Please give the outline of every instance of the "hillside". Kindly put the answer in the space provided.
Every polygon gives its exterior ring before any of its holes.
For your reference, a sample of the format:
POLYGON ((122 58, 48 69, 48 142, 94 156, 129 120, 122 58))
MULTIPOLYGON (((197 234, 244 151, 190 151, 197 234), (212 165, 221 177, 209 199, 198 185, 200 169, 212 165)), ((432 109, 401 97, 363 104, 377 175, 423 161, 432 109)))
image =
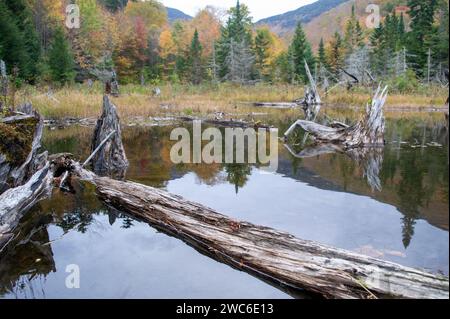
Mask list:
POLYGON ((257 25, 266 25, 270 27, 273 31, 281 36, 287 35, 293 32, 298 22, 300 21, 304 24, 306 24, 315 18, 332 9, 350 0, 319 0, 319 1, 299 8, 299 9, 275 16, 263 19, 257 22, 257 25))
POLYGON ((167 11, 167 14, 169 23, 171 23, 177 20, 191 20, 192 18, 192 17, 177 9, 166 7, 167 11))
MULTIPOLYGON (((343 32, 346 23, 350 16, 352 5, 355 5, 356 14, 360 21, 361 25, 367 32, 366 25, 366 20, 368 16, 366 9, 369 4, 376 4, 380 6, 382 16, 385 16, 388 10, 397 6, 406 4, 406 0, 358 0, 356 1, 352 0, 341 4, 314 18, 303 26, 308 38, 314 48, 317 48, 322 36, 326 42, 333 36, 336 31, 343 32)), ((290 34, 285 35, 290 39, 290 34)))

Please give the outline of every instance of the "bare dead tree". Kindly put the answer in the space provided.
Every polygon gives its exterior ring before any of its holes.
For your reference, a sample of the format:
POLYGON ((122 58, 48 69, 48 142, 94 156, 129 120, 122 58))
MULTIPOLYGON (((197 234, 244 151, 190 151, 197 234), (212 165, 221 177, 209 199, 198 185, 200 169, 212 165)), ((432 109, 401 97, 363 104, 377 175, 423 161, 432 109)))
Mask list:
POLYGON ((363 119, 351 126, 347 127, 330 127, 318 124, 310 121, 300 120, 294 123, 285 134, 285 139, 291 134, 296 127, 300 127, 312 136, 317 143, 330 143, 341 144, 346 149, 361 147, 378 146, 383 146, 384 142, 385 120, 383 112, 383 108, 387 98, 387 85, 383 90, 379 87, 374 96, 371 102, 366 105, 366 113, 363 119))

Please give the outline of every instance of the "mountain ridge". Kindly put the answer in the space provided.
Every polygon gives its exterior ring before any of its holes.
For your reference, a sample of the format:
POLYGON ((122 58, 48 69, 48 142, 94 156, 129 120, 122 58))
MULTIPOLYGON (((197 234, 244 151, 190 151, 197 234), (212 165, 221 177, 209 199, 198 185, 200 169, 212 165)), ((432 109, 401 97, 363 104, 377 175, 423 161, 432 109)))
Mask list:
POLYGON ((169 23, 171 23, 177 20, 189 20, 193 19, 193 17, 189 15, 178 9, 173 8, 169 7, 166 7, 167 15, 169 23))
POLYGON ((299 22, 306 24, 322 14, 331 10, 344 3, 351 1, 352 0, 319 0, 311 4, 306 5, 294 10, 281 14, 259 20, 256 24, 260 26, 265 25, 271 28, 273 31, 281 36, 283 36, 293 31, 298 23, 299 22))

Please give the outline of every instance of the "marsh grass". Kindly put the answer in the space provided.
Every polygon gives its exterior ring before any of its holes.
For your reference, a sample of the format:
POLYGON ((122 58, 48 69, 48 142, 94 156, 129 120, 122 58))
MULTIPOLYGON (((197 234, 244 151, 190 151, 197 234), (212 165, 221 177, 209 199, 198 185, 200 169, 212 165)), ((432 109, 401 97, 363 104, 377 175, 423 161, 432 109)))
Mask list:
MULTIPOLYGON (((172 115, 206 115, 221 112, 238 115, 260 112, 288 117, 297 114, 299 110, 289 110, 285 111, 256 108, 250 104, 254 102, 290 102, 302 96, 304 91, 302 87, 290 85, 275 85, 261 84, 243 87, 230 84, 203 85, 197 86, 174 84, 167 84, 160 87, 162 93, 160 97, 152 97, 152 86, 127 85, 121 87, 121 96, 112 100, 117 106, 122 117, 127 118, 172 115)), ((18 93, 17 102, 31 101, 36 109, 47 118, 57 119, 64 118, 80 118, 97 117, 101 110, 103 87, 97 82, 92 88, 79 84, 57 90, 51 95, 47 95, 47 89, 38 89, 34 87, 24 87, 18 93)), ((443 107, 448 94, 446 89, 434 87, 422 92, 405 95, 394 93, 390 94, 387 103, 387 107, 401 107, 413 110, 431 106, 443 107)), ((328 105, 344 107, 363 108, 372 95, 371 89, 358 89, 353 92, 348 92, 344 90, 334 90, 327 95, 322 94, 324 102, 328 105)))

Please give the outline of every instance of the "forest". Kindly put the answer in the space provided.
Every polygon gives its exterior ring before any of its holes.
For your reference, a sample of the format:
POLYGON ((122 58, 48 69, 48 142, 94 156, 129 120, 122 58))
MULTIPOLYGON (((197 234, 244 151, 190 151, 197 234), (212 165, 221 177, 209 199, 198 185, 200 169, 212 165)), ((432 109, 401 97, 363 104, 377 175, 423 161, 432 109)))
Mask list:
POLYGON ((32 0, 1 0, 0 5, 0 57, 6 64, 5 73, 12 75, 14 85, 50 83, 55 86, 98 79, 104 70, 116 70, 120 84, 132 83, 157 85, 163 82, 193 84, 227 82, 250 84, 259 82, 305 84, 307 80, 303 62, 306 60, 320 82, 328 86, 348 80, 348 73, 364 84, 372 79, 389 81, 401 91, 412 91, 420 84, 444 84, 447 80, 444 72, 448 69, 448 0, 418 1, 414 0, 390 2, 384 5, 382 21, 376 29, 367 28, 364 20, 356 16, 353 7, 342 30, 337 30, 331 39, 321 41, 317 48, 311 47, 300 21, 293 35, 281 39, 266 26, 255 26, 247 5, 238 3, 227 12, 210 6, 203 9, 190 21, 177 20, 169 24, 165 7, 157 1, 91 0, 75 0, 80 12, 80 28, 67 28, 65 24, 70 17, 65 12, 69 1, 32 0), (409 8, 409 12, 397 14, 395 9, 403 1, 409 8))

